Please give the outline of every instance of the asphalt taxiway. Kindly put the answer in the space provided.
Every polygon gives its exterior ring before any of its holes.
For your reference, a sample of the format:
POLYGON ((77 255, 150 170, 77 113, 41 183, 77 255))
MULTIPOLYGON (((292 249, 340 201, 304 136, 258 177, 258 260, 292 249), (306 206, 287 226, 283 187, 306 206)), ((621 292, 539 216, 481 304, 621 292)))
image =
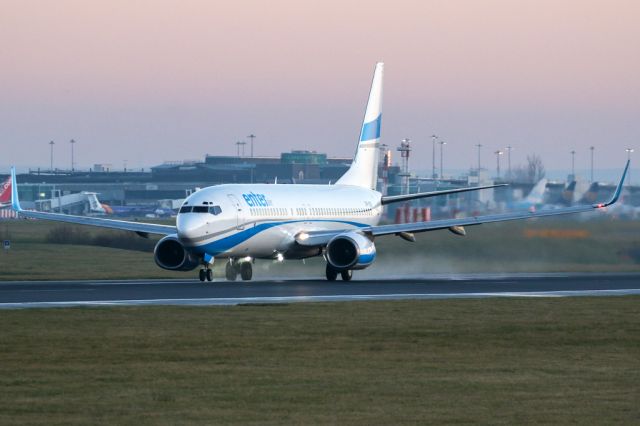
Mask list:
POLYGON ((451 298, 599 296, 622 295, 640 295, 640 274, 522 274, 500 275, 482 274, 480 275, 430 276, 403 278, 327 282, 323 280, 277 279, 246 282, 215 281, 206 284, 195 280, 153 280, 0 282, 0 309, 10 309, 36 307, 100 306, 121 305, 223 305, 333 301, 422 299, 451 298))

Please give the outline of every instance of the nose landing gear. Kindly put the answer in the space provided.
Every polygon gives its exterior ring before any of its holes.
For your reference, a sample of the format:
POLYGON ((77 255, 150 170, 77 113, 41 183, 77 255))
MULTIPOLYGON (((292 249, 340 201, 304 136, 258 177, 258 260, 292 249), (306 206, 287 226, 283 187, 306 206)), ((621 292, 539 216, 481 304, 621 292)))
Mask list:
POLYGON ((199 271, 199 277, 200 281, 204 282, 205 280, 210 282, 213 278, 213 273, 212 269, 208 268, 204 268, 199 271))

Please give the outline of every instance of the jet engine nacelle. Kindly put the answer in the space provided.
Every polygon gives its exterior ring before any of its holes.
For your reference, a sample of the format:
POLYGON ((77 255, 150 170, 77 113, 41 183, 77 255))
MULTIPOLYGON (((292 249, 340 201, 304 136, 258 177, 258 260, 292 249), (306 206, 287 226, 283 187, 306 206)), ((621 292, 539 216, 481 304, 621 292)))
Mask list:
POLYGON ((371 265, 376 256, 376 251, 375 244, 370 239, 363 235, 356 232, 349 232, 338 235, 331 239, 327 245, 326 252, 327 260, 331 266, 337 270, 346 270, 363 269, 371 265))
POLYGON ((199 266, 200 262, 198 258, 197 258, 186 250, 183 245, 178 239, 177 235, 168 235, 160 240, 156 245, 154 249, 154 259, 157 265, 163 269, 172 270, 187 271, 192 270, 199 266))

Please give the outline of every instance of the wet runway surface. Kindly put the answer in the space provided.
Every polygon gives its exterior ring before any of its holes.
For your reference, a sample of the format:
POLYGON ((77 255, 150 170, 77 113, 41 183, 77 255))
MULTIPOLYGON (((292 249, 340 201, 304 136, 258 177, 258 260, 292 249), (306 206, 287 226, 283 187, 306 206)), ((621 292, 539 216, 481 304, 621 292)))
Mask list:
POLYGON ((332 282, 321 280, 276 279, 246 282, 215 281, 208 284, 193 280, 56 281, 26 282, 0 282, 0 309, 6 308, 124 305, 227 305, 261 303, 286 303, 320 301, 390 300, 411 299, 506 297, 552 297, 626 295, 640 294, 640 274, 524 274, 502 275, 481 274, 477 275, 430 276, 373 280, 355 280, 348 283, 340 281, 332 282))

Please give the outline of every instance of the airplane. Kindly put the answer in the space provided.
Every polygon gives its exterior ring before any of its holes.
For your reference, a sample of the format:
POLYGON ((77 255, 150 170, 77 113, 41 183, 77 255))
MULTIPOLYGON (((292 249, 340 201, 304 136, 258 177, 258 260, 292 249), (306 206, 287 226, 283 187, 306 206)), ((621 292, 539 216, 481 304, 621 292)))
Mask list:
POLYGON ((524 199, 507 204, 510 210, 527 210, 534 211, 538 208, 543 205, 548 180, 544 178, 539 180, 529 193, 524 199))
POLYGON ((1 184, 0 185, 0 207, 2 207, 7 206, 11 204, 11 177, 9 177, 1 184))
POLYGON ((596 180, 590 184, 588 188, 579 198, 578 203, 582 204, 593 203, 596 199, 598 195, 600 189, 599 184, 596 180))
POLYGON ((225 275, 228 280, 249 280, 253 277, 252 266, 255 259, 270 259, 280 261, 322 256, 326 259, 326 279, 333 282, 340 275, 343 281, 351 281, 354 271, 370 267, 376 258, 376 238, 384 236, 398 236, 409 241, 415 241, 415 233, 437 230, 449 230, 455 234, 465 235, 465 226, 599 210, 617 201, 629 166, 628 161, 613 198, 606 203, 544 211, 513 212, 463 218, 401 224, 379 225, 384 206, 393 203, 448 194, 492 188, 500 185, 481 186, 390 196, 384 196, 376 190, 382 114, 382 86, 384 63, 377 63, 375 70, 354 159, 345 174, 331 185, 262 184, 226 184, 200 189, 186 198, 177 215, 175 226, 92 217, 84 217, 24 210, 20 206, 14 169, 12 169, 12 208, 24 217, 132 231, 144 237, 154 233, 162 236, 154 248, 154 260, 160 268, 178 271, 189 271, 200 267, 199 276, 200 281, 211 281, 214 260, 226 259, 225 275))

